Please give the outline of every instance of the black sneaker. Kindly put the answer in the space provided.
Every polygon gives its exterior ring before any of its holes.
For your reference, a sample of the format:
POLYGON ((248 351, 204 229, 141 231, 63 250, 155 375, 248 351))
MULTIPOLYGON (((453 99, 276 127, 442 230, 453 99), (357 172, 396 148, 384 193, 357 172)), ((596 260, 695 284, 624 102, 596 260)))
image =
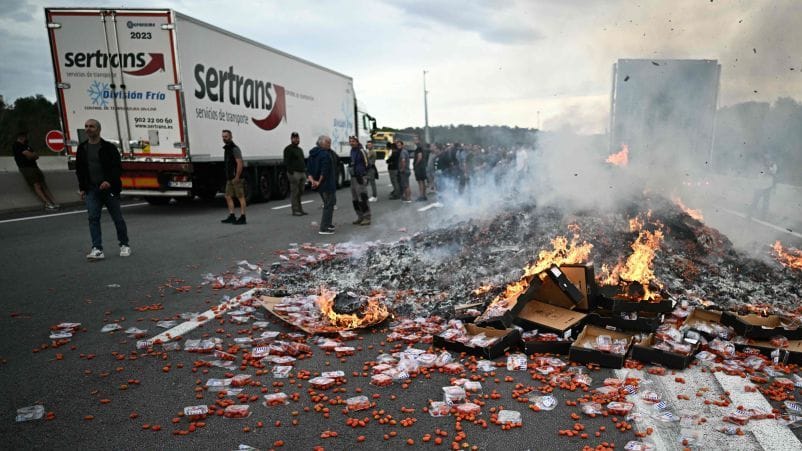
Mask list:
POLYGON ((235 225, 243 225, 247 223, 246 220, 246 216, 244 215, 242 215, 232 223, 235 225))
POLYGON ((230 214, 226 219, 222 220, 221 219, 221 223, 235 223, 236 219, 235 215, 234 214, 230 214))

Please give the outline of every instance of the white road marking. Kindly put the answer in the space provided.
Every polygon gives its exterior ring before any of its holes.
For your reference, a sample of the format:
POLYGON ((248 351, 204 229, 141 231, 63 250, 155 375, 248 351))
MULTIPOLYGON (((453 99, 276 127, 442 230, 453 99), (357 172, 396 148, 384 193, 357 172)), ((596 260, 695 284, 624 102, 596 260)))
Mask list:
MULTIPOLYGON (((768 419, 764 420, 751 420, 746 427, 750 430, 763 450, 773 450, 782 451, 792 449, 802 449, 802 443, 787 426, 782 426, 774 420, 768 419)), ((750 384, 748 380, 737 376, 730 376, 719 372, 713 374, 725 391, 730 391, 731 406, 756 407, 771 413, 772 407, 761 392, 745 392, 744 386, 750 384)))
MULTIPOLYGON (((28 217, 18 218, 5 220, 1 220, 0 224, 7 223, 23 221, 38 219, 49 218, 53 217, 85 213, 88 211, 86 210, 76 210, 67 212, 53 213, 28 217)), ((121 208, 125 208, 139 206, 148 205, 146 201, 141 203, 137 203, 131 204, 121 205, 121 208)), ((107 210, 104 206, 102 210, 107 210)))
MULTIPOLYGON (((287 205, 275 206, 277 207, 272 207, 272 210, 275 210, 287 208, 291 207, 291 204, 285 204, 287 205)), ((301 204, 305 204, 315 202, 312 200, 305 200, 307 201, 302 201, 301 204)))
POLYGON ((432 208, 440 208, 444 205, 443 204, 439 202, 436 202, 432 203, 423 207, 419 208, 418 209, 419 212, 426 211, 432 208))
MULTIPOLYGON (((802 234, 795 232, 774 224, 753 217, 748 219, 752 221, 770 228, 774 229, 778 231, 783 232, 802 239, 802 234)), ((743 213, 733 210, 727 208, 721 207, 719 208, 724 211, 739 217, 747 219, 747 215, 743 213)))
POLYGON ((215 318, 215 314, 220 314, 237 307, 244 301, 253 297, 253 293, 258 289, 251 289, 235 297, 221 303, 217 307, 216 311, 209 309, 198 316, 205 318, 201 320, 190 320, 180 324, 152 338, 148 339, 151 343, 159 342, 164 343, 171 341, 174 337, 182 336, 198 327, 215 318))

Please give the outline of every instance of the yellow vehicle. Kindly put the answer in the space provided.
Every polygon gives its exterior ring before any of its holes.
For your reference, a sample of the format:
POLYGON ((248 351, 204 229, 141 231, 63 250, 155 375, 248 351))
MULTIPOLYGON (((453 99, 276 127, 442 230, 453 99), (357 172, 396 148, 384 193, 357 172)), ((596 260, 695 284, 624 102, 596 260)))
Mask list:
POLYGON ((372 139, 374 144, 374 148, 377 153, 377 158, 382 159, 388 158, 390 154, 387 150, 392 148, 393 145, 396 140, 400 140, 404 142, 405 146, 409 151, 413 151, 416 145, 415 142, 418 136, 412 133, 377 130, 372 133, 372 139))

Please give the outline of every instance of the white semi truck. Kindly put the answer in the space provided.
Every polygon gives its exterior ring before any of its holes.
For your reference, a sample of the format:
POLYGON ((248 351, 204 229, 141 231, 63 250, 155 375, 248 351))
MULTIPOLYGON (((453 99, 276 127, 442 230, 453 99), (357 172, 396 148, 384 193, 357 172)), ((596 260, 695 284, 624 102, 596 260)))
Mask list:
POLYGON ((291 132, 299 132, 303 149, 313 148, 318 135, 329 135, 340 160, 338 187, 349 179, 344 168, 349 159, 348 137, 355 134, 365 143, 376 122, 357 105, 352 78, 169 9, 101 9, 45 8, 60 116, 71 168, 77 147, 84 138, 83 124, 91 117, 100 121, 104 138, 117 144, 122 156, 124 195, 142 196, 153 204, 166 203, 171 198, 213 198, 225 184, 221 130, 228 129, 244 155, 246 194, 251 201, 285 197, 289 190, 282 149, 289 143, 291 132))

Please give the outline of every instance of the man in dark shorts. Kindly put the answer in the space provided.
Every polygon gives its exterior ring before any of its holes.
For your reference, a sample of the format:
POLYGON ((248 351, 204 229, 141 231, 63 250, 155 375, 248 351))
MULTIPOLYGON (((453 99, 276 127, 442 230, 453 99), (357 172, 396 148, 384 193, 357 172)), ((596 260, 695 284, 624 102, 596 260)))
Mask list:
POLYGON ((37 197, 43 202, 47 211, 53 211, 58 209, 59 207, 55 202, 52 194, 47 186, 44 176, 36 161, 39 157, 37 153, 33 151, 28 142, 28 137, 27 132, 19 132, 16 140, 13 144, 13 155, 20 172, 23 176, 28 185, 32 188, 37 197))
POLYGON ((237 225, 241 225, 246 224, 246 200, 243 182, 241 177, 244 167, 241 151, 237 145, 233 142, 231 130, 223 130, 222 137, 224 144, 224 164, 227 181, 225 191, 225 198, 229 212, 229 216, 220 222, 225 223, 229 223, 237 225), (239 200, 241 214, 239 218, 235 217, 234 196, 239 200))

